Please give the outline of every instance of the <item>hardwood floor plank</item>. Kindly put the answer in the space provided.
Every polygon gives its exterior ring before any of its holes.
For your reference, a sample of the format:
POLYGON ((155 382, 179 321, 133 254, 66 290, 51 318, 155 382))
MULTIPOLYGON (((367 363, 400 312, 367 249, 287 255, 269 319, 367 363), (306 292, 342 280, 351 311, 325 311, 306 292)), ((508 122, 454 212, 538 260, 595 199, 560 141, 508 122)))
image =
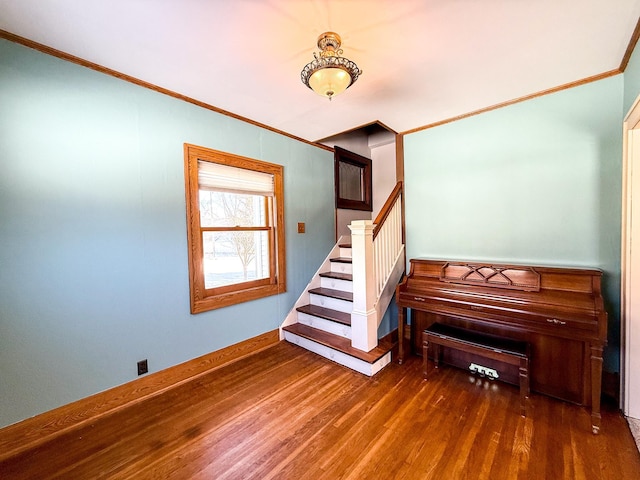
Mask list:
POLYGON ((467 466, 468 460, 473 451, 472 447, 478 435, 482 433, 482 428, 489 413, 489 403, 481 403, 478 407, 470 420, 470 424, 469 428, 465 429, 463 434, 456 444, 455 454, 451 456, 445 468, 453 478, 462 478, 464 473, 468 471, 467 466))
MULTIPOLYGON (((143 458, 143 465, 130 468, 131 475, 137 474, 149 478, 162 478, 159 474, 165 470, 181 472, 182 478, 190 478, 200 470, 208 468, 211 460, 203 458, 203 454, 213 454, 218 465, 234 466, 244 441, 250 438, 253 433, 251 429, 255 421, 255 416, 265 417, 274 413, 282 395, 294 402, 305 396, 305 389, 299 387, 301 379, 312 385, 326 372, 315 365, 311 368, 305 368, 304 362, 297 365, 298 371, 288 372, 285 383, 273 379, 273 370, 260 371, 260 366, 256 366, 252 376, 257 381, 251 381, 251 389, 236 393, 231 391, 230 402, 223 400, 216 416, 207 420, 207 425, 199 429, 204 433, 189 441, 177 439, 175 443, 160 454, 154 462, 143 458), (242 398, 236 398, 241 392, 242 398)), ((204 415, 213 413, 204 405, 199 406, 204 415)), ((259 427, 269 431, 269 425, 260 422, 259 427)), ((296 368, 293 362, 289 367, 296 368)))
POLYGON ((478 379, 463 371, 445 366, 423 381, 419 357, 411 357, 402 365, 392 364, 370 379, 293 345, 282 342, 273 347, 180 385, 161 394, 95 419, 56 437, 0 461, 0 479, 88 479, 101 478, 134 479, 307 479, 314 480, 361 479, 529 479, 533 478, 612 479, 640 478, 640 457, 624 418, 617 409, 604 406, 601 435, 591 435, 589 410, 534 393, 529 400, 526 419, 519 415, 519 389, 510 385, 478 379))

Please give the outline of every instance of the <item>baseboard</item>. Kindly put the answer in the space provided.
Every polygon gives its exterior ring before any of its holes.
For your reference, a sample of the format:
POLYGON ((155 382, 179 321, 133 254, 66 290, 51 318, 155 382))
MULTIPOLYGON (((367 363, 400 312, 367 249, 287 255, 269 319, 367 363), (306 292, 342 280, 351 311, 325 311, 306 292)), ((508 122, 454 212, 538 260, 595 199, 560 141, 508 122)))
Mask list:
POLYGON ((164 392, 216 369, 277 344, 280 340, 278 329, 269 332, 163 370, 43 413, 0 429, 0 461, 26 451, 84 424, 93 421, 106 414, 111 413, 164 392))

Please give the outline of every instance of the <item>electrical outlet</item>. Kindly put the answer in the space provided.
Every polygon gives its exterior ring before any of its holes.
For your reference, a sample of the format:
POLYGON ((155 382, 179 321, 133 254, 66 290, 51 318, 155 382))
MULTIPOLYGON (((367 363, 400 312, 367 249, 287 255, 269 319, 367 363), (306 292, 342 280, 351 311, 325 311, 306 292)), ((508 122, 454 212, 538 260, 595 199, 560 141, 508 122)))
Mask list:
POLYGON ((306 229, 305 227, 305 223, 303 222, 298 222, 297 226, 298 228, 298 233, 304 234, 306 229))
POLYGON ((143 360, 137 362, 137 367, 138 375, 140 375, 148 373, 148 363, 147 358, 143 360))

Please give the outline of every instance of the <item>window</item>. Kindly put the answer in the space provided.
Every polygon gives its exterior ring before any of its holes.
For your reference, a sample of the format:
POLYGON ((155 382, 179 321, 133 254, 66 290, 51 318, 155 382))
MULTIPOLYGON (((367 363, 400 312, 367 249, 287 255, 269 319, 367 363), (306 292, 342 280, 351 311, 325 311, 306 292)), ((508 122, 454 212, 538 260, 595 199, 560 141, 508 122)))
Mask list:
POLYGON ((277 165, 191 145, 185 144, 185 179, 191 308, 193 314, 280 293, 286 291, 284 233, 283 166, 277 165))
POLYGON ((335 147, 335 182, 336 208, 358 210, 372 211, 372 161, 364 157, 336 146, 335 147))

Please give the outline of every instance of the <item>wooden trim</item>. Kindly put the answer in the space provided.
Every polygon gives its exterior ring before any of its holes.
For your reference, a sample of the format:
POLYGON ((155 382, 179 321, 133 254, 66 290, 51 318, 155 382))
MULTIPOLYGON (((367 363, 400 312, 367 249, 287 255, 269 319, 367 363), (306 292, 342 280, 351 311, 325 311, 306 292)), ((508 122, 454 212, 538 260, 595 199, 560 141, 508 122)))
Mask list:
POLYGON ((380 126, 386 130, 396 135, 399 133, 394 129, 390 127, 384 123, 378 120, 375 120, 377 121, 371 123, 371 125, 376 124, 380 126))
POLYGON ((627 67, 633 52, 640 37, 640 17, 637 22, 633 33, 623 57, 619 68, 620 72, 624 72, 627 67))
POLYGON ((271 347, 279 343, 279 331, 276 329, 202 356, 68 404, 40 414, 4 428, 0 430, 0 463, 6 459, 23 453, 74 429, 94 421, 103 416, 163 393, 171 389, 233 362, 271 347))
POLYGON ((229 231, 234 232, 242 232, 246 231, 253 232, 257 232, 261 231, 268 232, 272 230, 272 227, 268 226, 246 226, 248 227, 240 226, 231 226, 227 227, 200 227, 201 232, 225 232, 229 231))
POLYGON ((9 32, 4 30, 0 29, 0 38, 7 40, 61 59, 125 81, 157 92, 195 105, 208 110, 218 113, 290 138, 312 146, 333 152, 333 148, 314 142, 305 139, 267 125, 233 113, 179 93, 150 83, 81 58, 9 32))
POLYGON ((284 166, 184 143, 184 166, 186 211, 191 313, 195 314, 223 307, 282 293, 286 291, 286 261, 284 211, 284 166), (198 163, 202 160, 272 174, 274 181, 273 211, 275 218, 269 220, 273 222, 272 232, 273 242, 270 237, 270 276, 267 283, 262 280, 246 282, 210 289, 205 288, 204 276, 202 236, 198 194, 198 163))
MULTIPOLYGON (((1 29, 0 30, 0 38, 4 39, 61 59, 128 82, 186 102, 217 113, 233 118, 324 150, 334 152, 333 148, 320 143, 307 140, 289 133, 233 113, 195 99, 100 65, 1 29)), ((619 68, 614 70, 546 90, 454 117, 399 133, 378 120, 347 130, 341 133, 348 133, 374 124, 378 124, 393 133, 397 133, 401 136, 449 123, 527 100, 609 77, 624 72, 637 42, 640 37, 640 21, 639 19, 619 68)))
MULTIPOLYGON (((275 285, 277 275, 271 269, 269 277, 262 278, 215 287, 211 288, 204 288, 204 285, 202 290, 205 294, 205 297, 213 296, 218 297, 226 295, 224 294, 234 293, 239 291, 243 292, 264 287, 271 285, 275 285)), ((270 265, 273 265, 272 258, 270 259, 270 265)), ((273 255, 269 256, 273 258, 273 255)))
POLYGON ((640 94, 635 100, 625 117, 623 124, 622 190, 621 195, 622 206, 621 213, 621 285, 620 312, 621 340, 620 359, 622 382, 620 386, 621 394, 620 403, 625 415, 629 414, 631 383, 631 361, 632 357, 629 343, 632 330, 632 319, 635 311, 632 307, 632 275, 637 268, 638 262, 635 255, 631 255, 634 251, 635 240, 632 207, 634 192, 637 188, 636 176, 632 175, 634 167, 634 162, 638 149, 638 130, 640 130, 640 94))
MULTIPOLYGON (((396 181, 404 183, 405 176, 404 175, 404 137, 401 133, 396 136, 396 181)), ((401 212, 402 227, 401 225, 402 233, 402 243, 406 245, 406 236, 405 213, 405 195, 403 195, 401 199, 401 212)), ((404 261, 407 266, 406 248, 405 247, 404 261)))
POLYGON ((374 222, 373 237, 375 239, 386 219, 391 211, 392 207, 395 205, 396 201, 402 192, 402 182, 398 182, 389 196, 384 205, 380 211, 374 222))
POLYGON ((404 182, 404 136, 401 134, 397 134, 395 139, 396 155, 396 182, 404 182))
POLYGON ((364 130, 366 131, 369 127, 373 127, 377 126, 383 129, 388 131, 393 134, 397 135, 398 133, 393 129, 378 120, 376 120, 371 122, 354 127, 331 135, 320 139, 316 140, 316 143, 323 144, 319 142, 327 141, 332 138, 364 130))
POLYGON ((372 160, 363 156, 347 150, 336 145, 334 153, 334 176, 335 198, 335 205, 336 209, 346 209, 353 210, 372 211, 372 160), (345 163, 353 165, 362 169, 362 176, 363 200, 353 200, 340 197, 340 163, 345 163))
POLYGON ((550 94, 576 87, 614 76, 622 73, 620 70, 616 69, 576 81, 555 87, 535 93, 504 102, 468 113, 409 130, 400 133, 403 136, 457 121, 470 117, 515 104, 550 94))

